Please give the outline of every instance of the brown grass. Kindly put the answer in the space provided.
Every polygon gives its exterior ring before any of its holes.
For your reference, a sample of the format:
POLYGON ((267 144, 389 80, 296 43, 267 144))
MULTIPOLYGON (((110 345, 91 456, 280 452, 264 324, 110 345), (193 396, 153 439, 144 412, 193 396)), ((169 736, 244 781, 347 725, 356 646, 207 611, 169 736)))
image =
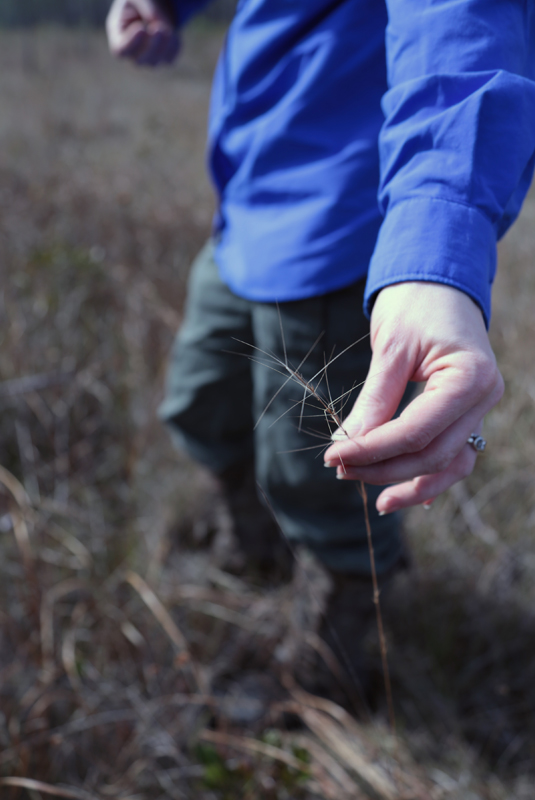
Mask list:
POLYGON ((394 698, 401 730, 396 748, 386 730, 381 694, 372 724, 357 722, 336 705, 308 696, 281 674, 275 653, 287 634, 291 587, 260 586, 221 571, 216 556, 227 521, 194 467, 173 451, 155 418, 166 355, 181 313, 188 264, 208 232, 213 202, 203 168, 204 129, 210 77, 222 31, 199 28, 190 32, 180 67, 154 74, 110 61, 101 35, 44 30, 1 35, 0 136, 0 465, 0 795, 9 799, 53 796, 150 800, 154 798, 372 798, 531 799, 535 757, 535 549, 534 406, 533 343, 535 339, 534 200, 528 201, 521 221, 502 247, 492 336, 507 385, 505 398, 485 425, 489 447, 472 478, 437 502, 429 514, 417 509, 407 515, 407 532, 416 558, 413 572, 399 581, 386 615, 394 698), (245 674, 277 699, 259 705, 259 693, 240 697, 236 678, 245 674))

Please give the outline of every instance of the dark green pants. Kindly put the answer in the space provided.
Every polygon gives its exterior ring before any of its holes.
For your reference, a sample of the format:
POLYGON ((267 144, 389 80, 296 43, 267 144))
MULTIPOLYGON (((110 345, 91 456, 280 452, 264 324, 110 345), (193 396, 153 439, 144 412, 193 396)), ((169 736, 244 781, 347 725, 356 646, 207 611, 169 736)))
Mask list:
MULTIPOLYGON (((347 399, 346 411, 350 410, 370 365, 369 325, 362 311, 364 281, 321 297, 279 304, 252 302, 234 295, 220 279, 210 241, 199 255, 192 269, 184 323, 176 339, 169 368, 166 395, 159 414, 170 427, 177 444, 197 460, 216 473, 254 456, 258 483, 266 494, 288 539, 306 545, 331 569, 367 575, 370 569, 361 496, 354 482, 337 481, 334 469, 323 468, 323 446, 331 432, 322 410, 307 403, 300 425, 303 391, 292 379, 284 385, 287 375, 276 359, 297 367, 307 380, 320 373, 327 362, 351 344, 363 339, 331 364, 319 388, 325 397, 337 398, 356 387, 347 399)), ((370 514, 378 573, 387 571, 398 559, 401 551, 398 515, 378 516, 374 506, 379 489, 368 486, 370 514)))

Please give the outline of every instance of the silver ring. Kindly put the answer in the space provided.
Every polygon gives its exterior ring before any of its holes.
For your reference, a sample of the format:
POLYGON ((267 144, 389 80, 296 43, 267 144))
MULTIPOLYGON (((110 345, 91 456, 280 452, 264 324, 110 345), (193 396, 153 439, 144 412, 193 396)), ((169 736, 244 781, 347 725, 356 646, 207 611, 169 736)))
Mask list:
POLYGON ((477 434, 473 433, 467 440, 467 442, 477 453, 481 453, 485 450, 487 443, 485 439, 481 436, 477 434))

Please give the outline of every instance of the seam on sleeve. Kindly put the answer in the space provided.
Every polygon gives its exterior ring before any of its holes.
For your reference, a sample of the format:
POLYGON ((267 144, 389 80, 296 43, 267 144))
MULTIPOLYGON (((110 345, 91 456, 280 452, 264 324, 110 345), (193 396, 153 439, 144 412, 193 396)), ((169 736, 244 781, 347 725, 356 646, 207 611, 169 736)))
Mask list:
POLYGON ((496 231, 497 227, 486 213, 476 206, 468 203, 457 200, 452 200, 448 198, 435 197, 423 194, 412 194, 402 199, 397 200, 390 204, 384 216, 384 220, 394 208, 414 200, 420 201, 425 200, 426 202, 441 203, 448 205, 452 205, 471 210, 476 212, 496 231))

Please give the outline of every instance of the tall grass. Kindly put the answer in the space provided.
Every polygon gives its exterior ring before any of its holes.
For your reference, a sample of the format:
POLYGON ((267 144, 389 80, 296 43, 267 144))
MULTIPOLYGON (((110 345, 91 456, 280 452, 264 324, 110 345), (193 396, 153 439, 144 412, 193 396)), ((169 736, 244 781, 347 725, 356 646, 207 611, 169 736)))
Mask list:
MULTIPOLYGON (((180 319, 188 265, 209 230, 213 202, 204 171, 203 141, 209 83, 222 32, 192 29, 180 67, 153 73, 110 62, 102 35, 41 31, 0 35, 0 137, 0 465, 0 762, 1 796, 35 799, 62 785, 72 798, 310 798, 314 797, 531 798, 535 757, 534 524, 534 384, 531 343, 534 339, 533 200, 528 200, 523 218, 502 247, 492 337, 507 384, 505 400, 486 422, 487 449, 472 477, 435 504, 431 513, 410 512, 406 525, 416 567, 399 581, 384 613, 399 734, 396 750, 384 724, 385 709, 381 691, 373 724, 354 720, 337 706, 305 695, 280 666, 276 650, 287 636, 292 587, 262 587, 221 570, 217 551, 229 531, 224 509, 192 464, 173 452, 155 417, 167 352, 180 319)), ((379 644, 373 636, 367 644, 380 663, 379 644)))

